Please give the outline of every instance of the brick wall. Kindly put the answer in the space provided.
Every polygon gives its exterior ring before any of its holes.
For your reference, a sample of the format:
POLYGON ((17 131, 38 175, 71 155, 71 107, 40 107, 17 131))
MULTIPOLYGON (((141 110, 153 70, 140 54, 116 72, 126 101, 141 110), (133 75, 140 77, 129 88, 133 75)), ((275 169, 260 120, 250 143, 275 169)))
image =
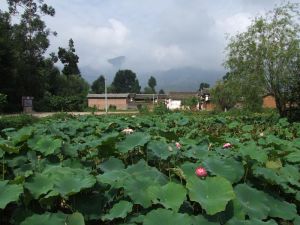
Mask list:
MULTIPOLYGON (((128 106, 127 99, 108 99, 107 102, 108 108, 111 105, 113 105, 117 107, 117 109, 122 110, 127 110, 128 108, 128 106)), ((93 107, 96 106, 96 108, 100 110, 104 110, 105 108, 105 99, 88 99, 88 105, 89 107, 93 107)))
POLYGON ((273 96, 269 95, 267 97, 266 95, 263 99, 263 108, 276 108, 276 104, 275 99, 273 96))

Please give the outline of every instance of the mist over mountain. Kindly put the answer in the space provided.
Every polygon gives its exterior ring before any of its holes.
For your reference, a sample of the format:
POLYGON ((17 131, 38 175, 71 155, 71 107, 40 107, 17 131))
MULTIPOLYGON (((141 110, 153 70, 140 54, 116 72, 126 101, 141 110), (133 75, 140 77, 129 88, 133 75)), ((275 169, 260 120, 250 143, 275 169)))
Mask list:
MULTIPOLYGON (((198 90, 200 83, 203 82, 209 83, 212 87, 216 81, 222 77, 225 73, 225 71, 209 70, 204 70, 200 68, 190 67, 183 67, 181 68, 176 68, 164 71, 160 71, 145 73, 141 74, 137 73, 137 76, 142 87, 142 91, 145 86, 147 86, 148 79, 152 76, 156 77, 157 85, 156 90, 164 89, 166 92, 173 91, 194 91, 198 90)), ((85 79, 91 84, 101 73, 88 67, 82 67, 81 71, 85 79)), ((110 71, 106 77, 109 85, 110 85, 114 77, 115 73, 114 71, 110 71)))

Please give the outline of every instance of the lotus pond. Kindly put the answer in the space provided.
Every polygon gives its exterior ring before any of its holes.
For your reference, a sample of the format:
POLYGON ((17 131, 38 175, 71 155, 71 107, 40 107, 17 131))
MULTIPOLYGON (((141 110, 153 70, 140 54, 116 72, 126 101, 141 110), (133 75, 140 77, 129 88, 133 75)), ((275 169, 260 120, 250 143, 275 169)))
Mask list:
POLYGON ((179 112, 160 116, 150 115, 124 116, 84 116, 71 118, 49 119, 20 129, 8 128, 1 131, 0 142, 0 224, 29 225, 92 225, 96 224, 119 225, 123 224, 132 225, 221 225, 300 225, 300 195, 300 124, 288 122, 273 116, 257 114, 249 117, 209 116, 186 115, 179 112))

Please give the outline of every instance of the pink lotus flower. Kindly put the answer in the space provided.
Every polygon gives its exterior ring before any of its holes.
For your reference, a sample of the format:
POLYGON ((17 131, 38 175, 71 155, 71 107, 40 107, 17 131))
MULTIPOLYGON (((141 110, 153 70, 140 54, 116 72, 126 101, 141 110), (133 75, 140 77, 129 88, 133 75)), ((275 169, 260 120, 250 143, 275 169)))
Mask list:
POLYGON ((203 167, 197 167, 195 171, 195 174, 199 177, 206 177, 207 176, 207 172, 205 168, 203 167))
POLYGON ((123 130, 122 129, 122 133, 129 134, 133 133, 135 131, 133 129, 127 128, 123 130))
POLYGON ((229 143, 225 143, 223 146, 223 148, 231 148, 232 146, 233 145, 229 143))
POLYGON ((182 145, 181 147, 181 144, 178 142, 175 143, 177 149, 181 149, 182 145))

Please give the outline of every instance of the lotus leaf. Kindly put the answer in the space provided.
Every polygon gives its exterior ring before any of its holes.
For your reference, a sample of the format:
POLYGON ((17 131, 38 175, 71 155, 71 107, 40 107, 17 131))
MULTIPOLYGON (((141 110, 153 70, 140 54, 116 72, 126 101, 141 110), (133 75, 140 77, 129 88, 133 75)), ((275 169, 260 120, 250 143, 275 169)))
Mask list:
POLYGON ((188 225, 192 223, 191 220, 191 218, 186 214, 175 213, 175 212, 165 209, 155 209, 157 210, 153 210, 146 215, 144 219, 144 225, 156 225, 164 223, 162 224, 166 225, 184 225, 182 224, 188 225))
POLYGON ((5 181, 0 181, 0 209, 4 209, 6 206, 8 204, 12 202, 18 201, 20 194, 23 193, 23 188, 21 185, 9 184, 8 185, 8 180, 3 180, 5 181))
POLYGON ((231 200, 235 198, 235 195, 231 183, 226 179, 222 177, 209 177, 204 180, 201 179, 196 177, 188 180, 187 187, 189 191, 190 200, 194 201, 199 202, 202 207, 206 210, 207 214, 212 215, 225 210, 227 203, 231 200))
POLYGON ((175 147, 175 146, 168 145, 168 144, 162 141, 155 141, 157 140, 149 142, 149 143, 147 147, 148 151, 149 149, 151 153, 158 158, 164 160, 169 159, 167 158, 173 155, 177 154, 177 150, 175 147))
POLYGON ((113 207, 109 212, 109 213, 103 216, 102 219, 103 220, 110 220, 110 221, 116 218, 125 218, 129 212, 130 213, 132 210, 133 204, 131 202, 125 201, 121 201, 119 202, 113 206, 113 207))
POLYGON ((148 134, 140 132, 137 132, 130 135, 126 136, 126 138, 122 141, 118 143, 116 147, 120 153, 127 153, 132 150, 136 147, 140 146, 144 146, 150 139, 150 137, 148 134))
POLYGON ((231 183, 235 183, 239 181, 243 177, 244 173, 244 168, 242 163, 230 158, 220 159, 211 157, 204 160, 203 164, 206 169, 216 175, 222 176, 223 177, 230 181, 231 183))
POLYGON ((28 217, 19 225, 66 225, 65 223, 67 215, 60 213, 50 214, 52 213, 46 213, 41 215, 35 214, 30 217, 28 217))
POLYGON ((240 184, 235 187, 235 191, 237 198, 237 199, 243 208, 246 214, 252 218, 263 219, 267 218, 270 211, 270 209, 268 199, 268 195, 265 193, 261 191, 256 190, 256 189, 251 187, 246 184, 240 184))
POLYGON ((151 196, 152 198, 157 200, 155 202, 162 204, 165 208, 169 209, 173 209, 176 213, 180 207, 186 199, 186 198, 187 191, 182 185, 171 182, 169 182, 169 183, 161 187, 162 186, 152 186, 147 190, 147 194, 151 196))

